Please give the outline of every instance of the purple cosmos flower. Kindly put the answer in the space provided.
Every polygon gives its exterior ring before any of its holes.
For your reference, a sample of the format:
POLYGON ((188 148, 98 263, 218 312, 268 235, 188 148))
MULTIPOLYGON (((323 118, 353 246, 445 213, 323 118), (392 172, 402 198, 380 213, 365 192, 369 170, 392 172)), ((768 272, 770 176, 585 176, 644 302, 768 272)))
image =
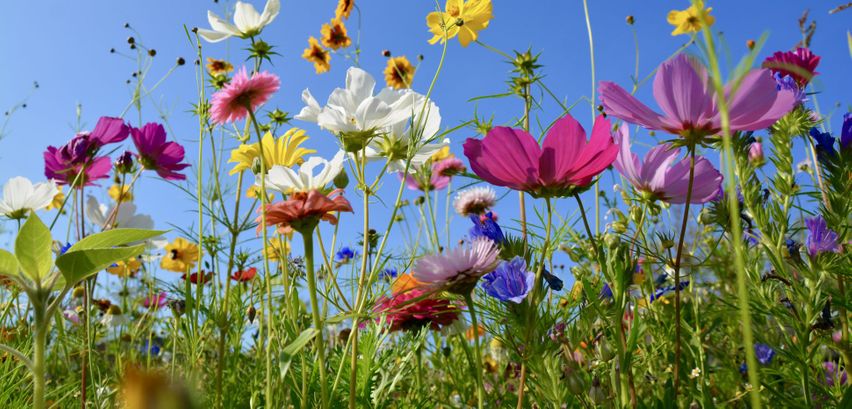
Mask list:
POLYGON ((97 157, 92 154, 92 144, 86 135, 80 133, 62 147, 48 146, 43 155, 45 163, 45 176, 49 179, 53 179, 60 185, 67 185, 77 188, 93 185, 96 180, 108 178, 111 167, 110 157, 104 156, 97 157))
POLYGON ((765 344, 759 343, 754 344, 754 349, 757 360, 761 365, 769 365, 774 357, 776 353, 771 347, 765 344))
POLYGON ((808 253, 812 257, 824 252, 840 252, 837 233, 827 227, 826 221, 820 216, 810 218, 806 218, 805 223, 809 233, 807 240, 808 253))
POLYGON ((500 227, 495 220, 492 212, 487 212, 484 216, 474 215, 470 215, 470 220, 474 223, 469 232, 472 239, 475 239, 479 237, 485 237, 499 244, 504 241, 504 236, 500 227))
MULTIPOLYGON (((651 149, 645 156, 644 161, 640 161, 637 155, 631 152, 628 126, 622 126, 616 136, 619 147, 619 154, 613 165, 633 186, 636 190, 645 194, 653 200, 657 199, 670 203, 682 204, 686 202, 689 184, 689 158, 684 158, 674 164, 680 149, 674 149, 668 144, 658 145, 651 149)), ((696 157, 691 203, 705 203, 714 198, 719 190, 723 177, 706 158, 696 157)))
MULTIPOLYGON (((709 82, 706 68, 695 58, 681 54, 659 65, 654 81, 653 94, 662 111, 662 115, 642 103, 623 88, 611 82, 600 82, 600 98, 607 114, 652 130, 664 130, 673 134, 691 138, 717 134, 721 129, 721 120, 717 102, 718 97, 709 82)), ((730 116, 730 127, 732 131, 758 130, 770 126, 794 107, 796 103, 796 96, 790 91, 776 89, 776 83, 767 69, 751 70, 741 79, 734 95, 727 96, 730 116)), ((730 92, 731 84, 725 88, 730 92)))
POLYGON ((517 256, 509 261, 503 261, 494 271, 483 276, 483 282, 482 286, 485 290, 487 294, 502 301, 510 301, 517 304, 521 303, 534 286, 535 274, 531 272, 526 271, 526 263, 522 258, 517 256))
POLYGON ((840 381, 840 385, 845 385, 847 382, 847 372, 844 370, 838 374, 837 364, 831 361, 827 361, 823 363, 824 374, 825 376, 825 382, 828 387, 833 387, 836 379, 840 381))
POLYGON ((129 128, 122 119, 111 117, 100 117, 94 129, 88 135, 88 139, 98 148, 108 144, 117 143, 125 140, 129 135, 129 128))
POLYGON ((130 130, 133 141, 138 151, 137 157, 139 162, 145 169, 154 170, 161 177, 167 180, 185 180, 186 176, 177 172, 191 165, 184 163, 180 163, 184 158, 184 148, 176 142, 166 142, 166 133, 164 128, 161 124, 153 123, 148 123, 141 128, 134 128, 130 130))

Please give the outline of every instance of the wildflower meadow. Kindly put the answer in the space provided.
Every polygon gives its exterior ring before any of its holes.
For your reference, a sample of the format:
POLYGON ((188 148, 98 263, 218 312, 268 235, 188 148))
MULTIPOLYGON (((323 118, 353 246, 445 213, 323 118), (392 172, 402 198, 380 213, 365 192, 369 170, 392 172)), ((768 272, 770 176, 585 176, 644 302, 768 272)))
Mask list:
POLYGON ((0 403, 8 408, 714 408, 852 408, 850 321, 852 274, 852 65, 851 3, 826 1, 560 1, 450 0, 435 2, 385 0, 69 2, 12 2, 0 20, 4 117, 0 125, 0 403))

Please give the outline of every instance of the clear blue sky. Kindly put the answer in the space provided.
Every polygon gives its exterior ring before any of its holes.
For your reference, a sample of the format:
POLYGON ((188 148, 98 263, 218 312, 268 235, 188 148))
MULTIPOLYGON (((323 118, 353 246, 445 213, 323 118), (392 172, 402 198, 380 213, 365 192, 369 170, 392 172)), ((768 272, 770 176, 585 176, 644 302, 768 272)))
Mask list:
MULTIPOLYGON (((0 15, 0 108, 6 110, 31 93, 33 80, 41 86, 28 100, 28 107, 15 113, 0 144, 0 182, 17 175, 43 180, 42 152, 48 144, 61 145, 72 136, 76 104, 81 102, 83 120, 89 129, 101 115, 117 115, 130 100, 130 89, 125 83, 136 67, 132 61, 109 52, 111 47, 128 54, 126 39, 131 35, 158 51, 149 86, 181 56, 191 63, 177 70, 152 96, 168 112, 173 138, 185 144, 188 159, 194 163, 198 121, 187 112, 197 95, 192 64, 195 51, 188 42, 182 25, 207 27, 206 10, 211 9, 222 15, 229 3, 197 0, 95 1, 9 1, 0 15), (129 22, 140 36, 123 27, 129 22)), ((828 11, 840 1, 776 1, 709 1, 717 20, 714 29, 725 33, 732 66, 746 51, 745 42, 767 32, 769 37, 760 59, 776 50, 790 49, 800 38, 796 21, 807 7, 818 25, 812 49, 823 57, 816 82, 822 111, 846 110, 852 88, 849 51, 845 42, 852 10, 829 16, 828 11)), ((559 96, 570 103, 590 94, 589 49, 581 0, 516 1, 495 0, 493 22, 479 37, 486 43, 507 52, 529 48, 540 53, 547 85, 559 96)), ((624 17, 635 15, 640 51, 640 76, 644 76, 686 41, 684 36, 672 37, 665 19, 669 9, 687 7, 688 1, 591 1, 590 10, 597 64, 596 78, 629 85, 635 57, 632 33, 624 17)), ((282 12, 261 37, 281 54, 270 69, 282 78, 282 88, 269 105, 295 114, 302 106, 299 93, 308 86, 322 103, 333 88, 343 84, 345 69, 352 63, 339 55, 333 56, 331 72, 318 76, 300 56, 309 35, 319 36, 319 27, 333 16, 336 1, 282 1, 282 12)), ((385 61, 380 50, 389 49, 394 55, 425 56, 414 82, 414 89, 424 94, 441 54, 440 46, 429 46, 425 15, 435 8, 431 1, 370 0, 357 2, 361 9, 361 65, 380 80, 385 61)), ((506 123, 520 115, 520 100, 469 102, 475 96, 505 92, 508 67, 497 54, 475 45, 464 49, 453 39, 434 95, 446 128, 471 118, 475 109, 482 116, 494 115, 495 123, 506 123)), ((138 185, 137 202, 141 211, 153 215, 159 228, 173 223, 187 226, 195 220, 194 203, 168 184, 146 177, 138 185)), ((294 122, 314 136, 307 144, 329 157, 335 148, 333 138, 310 124, 294 122)), ((205 44, 205 55, 226 58, 243 46, 235 40, 213 45, 205 44)), ((461 142, 473 132, 464 129, 451 135, 454 152, 461 156, 461 142)), ((588 105, 580 104, 573 112, 587 128, 591 125, 588 105)), ((500 206, 503 217, 516 218, 513 195, 508 206, 500 206)), ((556 106, 549 101, 540 121, 552 121, 556 106)), ((145 121, 159 120, 148 100, 145 121)), ((573 202, 559 201, 558 208, 564 213, 574 208, 573 202)), ((358 28, 355 14, 347 25, 353 38, 358 28)), ((640 98, 651 103, 650 88, 639 91, 640 98)), ((456 219, 460 234, 467 229, 467 222, 456 219)), ((263 1, 254 0, 257 9, 263 8, 263 1)), ((356 241, 353 234, 343 243, 356 241)), ((136 114, 128 116, 135 124, 136 114)))

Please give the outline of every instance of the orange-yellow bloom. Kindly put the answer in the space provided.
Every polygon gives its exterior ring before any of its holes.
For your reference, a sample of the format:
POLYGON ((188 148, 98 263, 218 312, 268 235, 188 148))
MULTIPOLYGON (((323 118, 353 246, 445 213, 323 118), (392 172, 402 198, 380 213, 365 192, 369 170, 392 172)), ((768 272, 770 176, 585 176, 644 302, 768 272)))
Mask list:
POLYGON ((354 0, 339 0, 335 13, 335 19, 349 19, 351 12, 354 8, 355 4, 354 0))
POLYGON ((322 48, 318 41, 315 37, 311 36, 309 39, 309 46, 303 51, 302 58, 314 64, 314 67, 317 74, 323 73, 329 71, 330 67, 330 62, 331 56, 328 50, 322 48))
POLYGON ((673 10, 668 13, 667 19, 668 23, 676 27, 670 35, 677 35, 696 32, 702 30, 704 26, 712 26, 715 21, 714 17, 709 15, 712 9, 709 7, 705 9, 701 0, 684 10, 673 10))
POLYGON ((223 60, 215 59, 208 56, 206 66, 207 70, 210 75, 215 76, 229 73, 229 72, 233 71, 233 65, 227 61, 223 60))
POLYGON ((328 23, 323 25, 321 29, 321 40, 323 45, 328 48, 335 50, 348 47, 351 45, 351 40, 344 24, 339 18, 334 18, 328 23))
POLYGON ((388 86, 397 89, 410 88, 412 83, 415 71, 415 68, 405 56, 388 58, 387 65, 384 71, 385 79, 388 86))
POLYGON ((199 250, 198 246, 182 238, 178 238, 165 247, 166 252, 161 261, 161 268, 171 271, 180 273, 184 273, 193 267, 199 258, 199 250))

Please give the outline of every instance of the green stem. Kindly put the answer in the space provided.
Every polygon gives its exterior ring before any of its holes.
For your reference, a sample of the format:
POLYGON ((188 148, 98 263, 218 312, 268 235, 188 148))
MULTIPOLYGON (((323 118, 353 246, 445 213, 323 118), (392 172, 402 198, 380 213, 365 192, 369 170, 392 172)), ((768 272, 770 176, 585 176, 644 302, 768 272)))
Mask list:
POLYGON ((35 310, 34 335, 34 353, 32 362, 33 382, 33 405, 34 409, 42 409, 46 408, 45 393, 45 364, 46 338, 49 322, 43 311, 43 307, 36 306, 35 310))
POLYGON ((483 399, 484 393, 482 375, 482 357, 480 345, 479 327, 474 304, 471 292, 465 295, 465 300, 468 307, 471 318, 474 342, 474 348, 475 352, 474 357, 475 361, 473 367, 476 375, 477 401, 477 405, 478 409, 483 409, 483 399))
POLYGON ((327 388, 325 358, 325 344, 323 338, 323 326, 319 308, 317 292, 316 275, 314 269, 313 244, 313 227, 302 231, 304 246, 304 252, 308 289, 311 305, 311 313, 314 327, 317 331, 316 339, 317 353, 321 391, 322 407, 327 409, 329 406, 327 388))
POLYGON ((687 195, 684 205, 684 210, 681 227, 674 268, 675 296, 675 347, 674 378, 673 382, 674 388, 674 400, 676 404, 679 389, 681 352, 681 296, 680 275, 682 256, 687 224, 689 219, 690 204, 692 197, 694 181, 695 159, 695 148, 694 144, 690 144, 688 148, 690 161, 687 195))

